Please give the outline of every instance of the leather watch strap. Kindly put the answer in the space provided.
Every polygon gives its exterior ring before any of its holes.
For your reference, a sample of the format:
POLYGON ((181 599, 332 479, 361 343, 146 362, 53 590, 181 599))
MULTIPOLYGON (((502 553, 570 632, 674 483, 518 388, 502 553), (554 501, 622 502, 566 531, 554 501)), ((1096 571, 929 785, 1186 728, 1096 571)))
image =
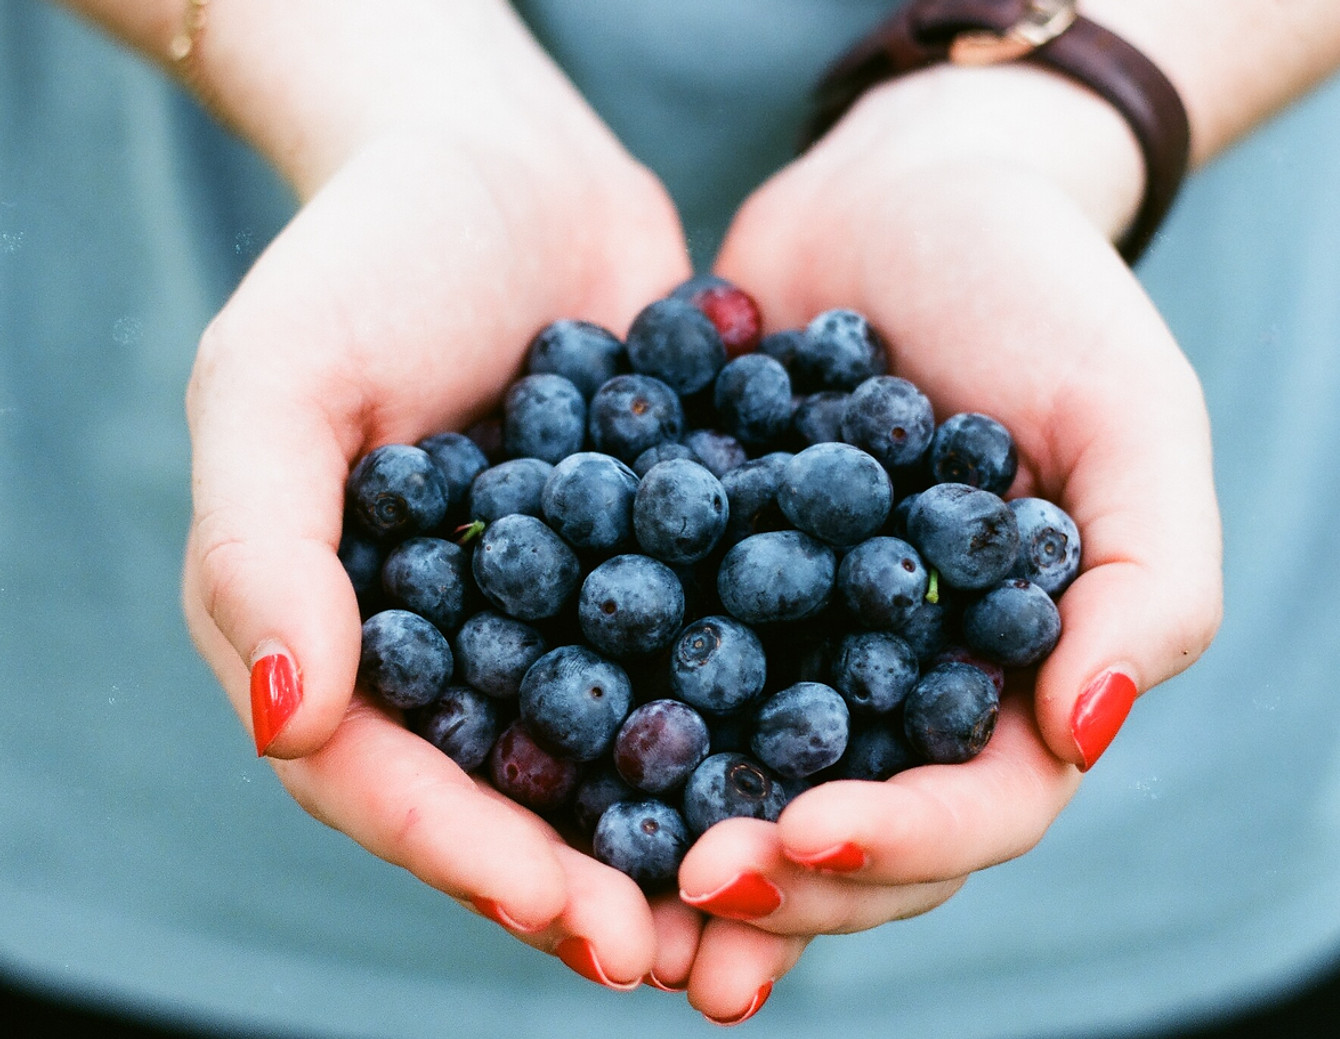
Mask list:
POLYGON ((940 63, 987 64, 1003 60, 1023 60, 1054 70, 1088 87, 1113 105, 1126 119, 1140 145, 1147 173, 1142 205, 1117 247, 1131 264, 1142 254, 1170 207, 1187 172, 1191 137, 1186 112, 1174 86, 1146 56, 1121 38, 1075 12, 1072 0, 911 0, 855 45, 827 73, 816 91, 816 108, 803 140, 805 148, 819 139, 866 91, 880 82, 940 63))

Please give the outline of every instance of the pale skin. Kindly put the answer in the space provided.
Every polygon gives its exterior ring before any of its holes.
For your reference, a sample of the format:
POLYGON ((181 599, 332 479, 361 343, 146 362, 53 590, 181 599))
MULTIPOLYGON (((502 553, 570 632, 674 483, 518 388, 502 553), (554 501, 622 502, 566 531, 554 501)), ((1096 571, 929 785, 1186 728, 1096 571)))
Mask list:
MULTIPOLYGON (((713 1019, 737 1019, 764 984, 787 973, 813 935, 862 929, 934 908, 976 871, 1024 852, 1039 839, 1078 787, 1085 758, 1072 732, 1076 700, 1096 676, 1118 670, 1142 693, 1191 664, 1212 638, 1220 613, 1219 526, 1210 471, 1210 436, 1198 383, 1167 329, 1111 245, 1138 204, 1144 170, 1129 130, 1104 102, 1059 77, 1029 68, 937 69, 872 90, 825 140, 758 190, 737 215, 716 268, 759 298, 769 328, 793 327, 828 305, 865 310, 892 342, 894 368, 930 393, 939 414, 974 409, 995 413, 1018 437, 1022 470, 1013 492, 1053 495, 1081 524, 1087 570, 1062 601, 1064 637, 1031 688, 1013 689, 989 749, 970 765, 912 770, 884 784, 830 784, 797 798, 776 825, 739 820, 717 826, 692 849, 679 879, 691 901, 752 873, 781 894, 778 909, 749 923, 705 915, 673 895, 649 902, 629 880, 569 847, 538 819, 487 790, 353 691, 360 621, 337 556, 343 482, 352 461, 373 446, 463 426, 482 413, 515 373, 530 333, 557 316, 587 317, 622 332, 638 309, 690 273, 682 233, 667 194, 621 147, 499 0, 289 0, 213 0, 190 76, 213 110, 289 178, 303 206, 206 331, 189 391, 195 515, 186 561, 184 603, 195 639, 248 727, 250 665, 268 652, 290 656, 301 675, 302 703, 266 750, 283 784, 311 814, 463 903, 496 902, 520 939, 546 952, 579 935, 610 982, 634 984, 652 974, 713 1019), (862 865, 842 875, 797 864, 848 843, 862 850, 862 865)), ((1340 64, 1340 10, 1333 0, 1092 0, 1081 9, 1150 54, 1180 89, 1192 119, 1194 160, 1201 163, 1340 64)), ((67 0, 159 62, 183 22, 184 0, 67 0)))

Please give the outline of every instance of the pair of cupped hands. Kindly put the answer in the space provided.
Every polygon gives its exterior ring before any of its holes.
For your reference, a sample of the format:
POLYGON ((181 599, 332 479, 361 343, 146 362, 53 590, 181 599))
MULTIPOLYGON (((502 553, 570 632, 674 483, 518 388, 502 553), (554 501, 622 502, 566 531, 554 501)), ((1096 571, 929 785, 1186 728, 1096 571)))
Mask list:
POLYGON ((817 145, 758 188, 737 213, 714 268, 758 299, 768 330, 799 326, 821 310, 842 306, 865 312, 891 343, 890 369, 924 389, 941 417, 967 409, 989 412, 1014 432, 1021 464, 1011 495, 1044 494, 1067 508, 1082 530, 1084 571, 1060 601, 1064 635, 1050 659, 1006 694, 994 739, 972 763, 914 768, 884 783, 830 782, 798 796, 776 823, 730 819, 701 836, 681 866, 678 891, 648 899, 630 879, 570 846, 542 819, 497 794, 355 691, 361 620, 338 555, 345 478, 353 461, 375 446, 465 427, 494 407, 536 329, 559 317, 589 318, 622 334, 637 311, 691 274, 683 232, 664 188, 634 160, 541 55, 527 78, 512 72, 473 121, 360 123, 345 145, 290 171, 303 204, 204 334, 190 388, 194 509, 183 601, 195 639, 249 728, 253 664, 279 659, 295 676, 285 717, 263 747, 287 790, 313 816, 598 983, 683 990, 702 1014, 725 1023, 751 1015, 816 935, 860 930, 928 911, 953 895, 973 872, 1022 854, 1039 840, 1118 729, 1133 699, 1194 661, 1213 635, 1220 611, 1219 538, 1205 409, 1194 373, 1110 240, 1140 191, 1139 158, 1114 117, 1046 73, 1009 70, 932 72, 872 91, 817 145), (993 134, 991 119, 1028 119, 1030 93, 1047 97, 1050 123, 1035 133, 993 134), (1075 134, 1057 137, 1070 106, 1075 134))

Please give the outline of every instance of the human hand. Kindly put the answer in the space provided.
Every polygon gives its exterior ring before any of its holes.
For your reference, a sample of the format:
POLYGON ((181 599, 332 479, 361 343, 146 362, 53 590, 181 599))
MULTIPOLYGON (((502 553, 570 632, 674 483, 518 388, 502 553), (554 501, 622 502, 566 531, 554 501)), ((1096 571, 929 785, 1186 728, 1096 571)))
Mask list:
POLYGON ((972 872, 1021 854, 1038 841, 1122 723, 1134 697, 1186 667, 1204 650, 1217 626, 1220 609, 1219 537, 1206 415, 1197 380, 1137 282, 1109 244, 1133 211, 1141 185, 1138 151, 1118 117, 1096 98, 1045 72, 1011 66, 986 70, 937 69, 873 91, 818 145, 759 190, 744 206, 727 238, 716 271, 755 294, 771 328, 800 326, 820 310, 843 305, 867 313, 891 342, 891 368, 926 391, 941 418, 968 409, 991 413, 1014 432, 1021 468, 1010 495, 1049 496, 1073 515, 1082 533, 1084 571, 1061 599, 1062 640, 1035 675, 1008 690, 995 735, 981 756, 964 765, 916 767, 882 784, 833 781, 793 800, 776 824, 733 819, 709 831, 689 852, 679 876, 689 904, 784 935, 855 931, 925 911, 949 898, 972 872))

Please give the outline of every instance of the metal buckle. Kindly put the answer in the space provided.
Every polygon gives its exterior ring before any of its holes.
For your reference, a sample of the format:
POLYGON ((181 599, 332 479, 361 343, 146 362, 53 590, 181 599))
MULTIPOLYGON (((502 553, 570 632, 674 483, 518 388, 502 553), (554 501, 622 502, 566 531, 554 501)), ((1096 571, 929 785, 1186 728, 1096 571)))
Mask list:
POLYGON ((949 60, 955 64, 981 66, 1016 60, 1056 38, 1067 30, 1078 17, 1077 0, 1030 0, 1027 10, 1018 22, 1002 33, 986 31, 961 33, 950 45, 949 60))

